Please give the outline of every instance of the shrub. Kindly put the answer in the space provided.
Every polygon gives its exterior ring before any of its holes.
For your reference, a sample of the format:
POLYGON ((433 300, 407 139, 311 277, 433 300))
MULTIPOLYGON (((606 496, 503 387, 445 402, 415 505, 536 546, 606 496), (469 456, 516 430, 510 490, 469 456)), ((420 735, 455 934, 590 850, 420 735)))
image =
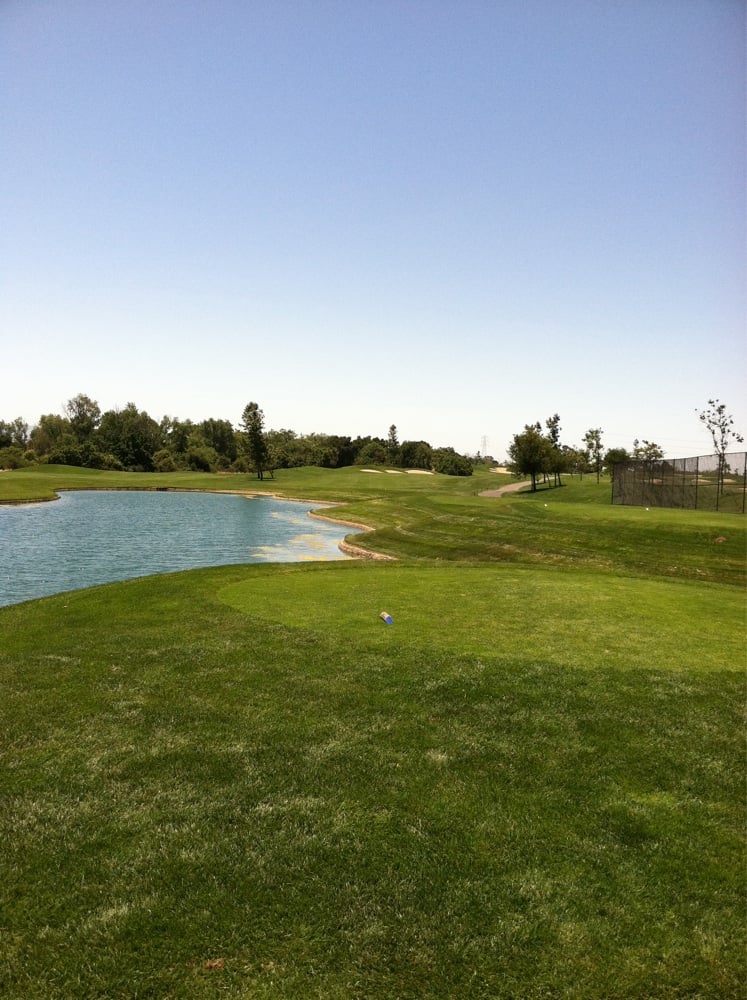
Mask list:
POLYGON ((190 447, 186 455, 188 466, 191 471, 210 472, 214 471, 217 463, 218 456, 214 449, 207 446, 201 447, 190 447))
POLYGON ((0 449, 0 469, 16 469, 25 467, 29 464, 24 457, 23 451, 20 447, 11 445, 0 449))
POLYGON ((473 472, 473 467, 471 461, 464 456, 457 453, 451 448, 440 448, 433 451, 433 470, 438 473, 455 476, 471 476, 473 472))
POLYGON ((172 454, 168 449, 162 449, 153 454, 153 461, 154 471, 162 473, 174 472, 178 468, 172 454))
POLYGON ((49 454, 48 460, 50 464, 75 466, 79 467, 83 465, 83 460, 80 446, 70 436, 65 436, 58 442, 49 454))

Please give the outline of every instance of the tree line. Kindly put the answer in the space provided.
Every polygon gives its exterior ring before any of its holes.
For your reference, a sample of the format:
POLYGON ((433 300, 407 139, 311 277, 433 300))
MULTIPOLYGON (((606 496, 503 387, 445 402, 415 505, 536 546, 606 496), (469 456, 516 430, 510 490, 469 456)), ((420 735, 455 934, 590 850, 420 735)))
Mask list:
MULTIPOLYGON (((299 434, 289 429, 265 430, 263 412, 255 401, 245 406, 238 428, 226 419, 207 419, 197 423, 165 415, 159 422, 130 402, 124 408, 102 412, 97 402, 81 392, 66 403, 63 414, 44 414, 31 429, 20 417, 10 421, 0 420, 0 468, 18 468, 35 462, 127 471, 168 472, 184 471, 256 473, 260 479, 278 469, 308 466, 335 468, 357 465, 386 465, 459 476, 471 476, 475 462, 493 463, 489 456, 470 458, 449 447, 432 447, 427 441, 399 441, 396 425, 392 424, 386 437, 332 435, 319 433, 299 434)), ((529 476, 535 491, 539 479, 560 486, 563 475, 595 474, 598 482, 603 469, 628 460, 659 461, 665 456, 662 448, 653 441, 635 439, 632 449, 603 447, 603 430, 598 427, 587 430, 581 445, 571 446, 560 442, 560 416, 556 412, 544 423, 526 424, 523 431, 515 434, 509 446, 507 464, 512 473, 529 476)), ((733 418, 718 399, 709 399, 707 409, 695 412, 710 433, 719 463, 719 479, 723 479, 727 451, 733 441, 742 442, 744 438, 733 429, 733 418)))
POLYGON ((560 442, 560 417, 557 413, 545 420, 545 429, 540 422, 526 424, 523 431, 515 434, 509 446, 507 467, 516 475, 529 475, 531 482, 531 489, 535 492, 540 476, 545 483, 552 475, 552 486, 562 485, 562 474, 576 474, 582 477, 584 473, 595 471, 599 479, 603 465, 602 428, 592 428, 586 432, 583 446, 569 446, 560 442))
MULTIPOLYGON (((591 428, 586 432, 581 446, 570 446, 560 443, 560 416, 556 413, 545 421, 545 427, 539 422, 525 425, 524 430, 514 435, 508 450, 508 468, 517 475, 530 476, 532 491, 536 491, 539 477, 546 483, 552 478, 552 485, 562 485, 561 474, 582 475, 593 472, 599 482, 603 469, 607 469, 612 476, 615 464, 627 461, 641 461, 651 464, 664 459, 664 451, 656 442, 634 439, 632 450, 617 447, 604 450, 602 442, 603 432, 601 428, 591 428)), ((724 470, 727 466, 726 455, 733 442, 742 443, 744 438, 733 429, 734 421, 725 404, 716 399, 709 399, 707 408, 696 413, 711 435, 714 453, 718 458, 718 477, 723 489, 724 470)))
POLYGON ((318 433, 300 434, 288 429, 265 429, 263 412, 255 401, 246 405, 238 427, 224 419, 208 419, 198 422, 165 416, 159 422, 130 402, 122 409, 102 411, 96 401, 82 392, 68 401, 62 414, 43 414, 32 428, 20 418, 10 421, 0 420, 0 468, 17 468, 36 463, 57 464, 122 471, 170 472, 184 471, 256 473, 260 479, 278 469, 311 466, 334 468, 357 465, 386 465, 463 476, 472 475, 472 460, 449 447, 432 447, 427 441, 399 441, 396 425, 392 424, 386 437, 371 436, 355 437, 318 433))

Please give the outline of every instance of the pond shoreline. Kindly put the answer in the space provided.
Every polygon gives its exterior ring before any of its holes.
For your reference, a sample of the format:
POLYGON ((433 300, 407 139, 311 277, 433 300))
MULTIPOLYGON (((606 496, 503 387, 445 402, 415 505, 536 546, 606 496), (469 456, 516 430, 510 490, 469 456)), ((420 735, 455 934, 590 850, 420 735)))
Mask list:
MULTIPOLYGON (((310 504, 319 503, 326 507, 335 507, 340 505, 332 501, 314 500, 309 498, 289 496, 274 492, 242 489, 204 489, 174 486, 97 486, 81 487, 74 486, 56 488, 54 496, 41 498, 7 499, 0 500, 0 506, 23 506, 57 501, 64 492, 122 492, 203 493, 219 495, 233 495, 254 498, 270 497, 276 500, 310 504)), ((382 561, 397 561, 396 557, 366 549, 348 542, 343 538, 338 544, 339 550, 352 558, 357 558, 382 561)), ((374 530, 371 526, 358 522, 328 517, 315 510, 309 510, 307 516, 345 527, 356 528, 365 533, 374 530)))
MULTIPOLYGON (((396 557, 362 548, 349 543, 343 539, 337 544, 340 550, 353 558, 358 558, 382 561, 397 561, 396 557)), ((369 532, 373 530, 370 526, 357 522, 328 517, 315 511, 309 511, 307 516, 332 523, 355 528, 363 532, 369 532)), ((335 506, 333 503, 328 506, 335 506)))
POLYGON ((0 606, 143 576, 152 576, 211 566, 264 563, 332 562, 377 557, 354 545, 350 529, 366 530, 334 518, 325 501, 282 497, 275 494, 243 490, 175 489, 63 489, 55 492, 60 504, 27 502, 0 509, 0 530, 3 543, 0 555, 0 606), (306 519, 311 515, 316 521, 316 528, 306 519))

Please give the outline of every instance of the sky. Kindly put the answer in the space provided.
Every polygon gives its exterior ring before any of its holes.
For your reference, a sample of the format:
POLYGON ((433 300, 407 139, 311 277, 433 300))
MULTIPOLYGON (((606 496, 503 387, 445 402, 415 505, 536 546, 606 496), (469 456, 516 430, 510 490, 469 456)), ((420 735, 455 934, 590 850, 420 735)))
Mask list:
POLYGON ((635 438, 656 441, 670 458, 710 453, 711 441, 696 412, 718 397, 747 437, 745 285, 745 3, 741 0, 49 0, 0 0, 0 420, 21 417, 31 425, 83 392, 105 411, 134 403, 154 418, 225 419, 238 426, 246 403, 258 401, 268 429, 386 437, 393 423, 400 438, 503 458, 515 432, 559 413, 562 443, 579 445, 587 428, 602 428, 604 447, 631 447, 635 438))

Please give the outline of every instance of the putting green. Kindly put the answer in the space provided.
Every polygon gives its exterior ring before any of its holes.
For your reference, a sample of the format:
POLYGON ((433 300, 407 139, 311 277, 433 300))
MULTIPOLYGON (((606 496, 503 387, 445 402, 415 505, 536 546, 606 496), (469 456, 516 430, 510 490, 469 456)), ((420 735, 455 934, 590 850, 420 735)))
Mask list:
POLYGON ((250 580, 223 588, 219 599, 243 613, 295 628, 343 635, 352 643, 383 648, 406 645, 482 657, 540 660, 576 668, 603 666, 705 671, 743 668, 744 612, 742 595, 735 589, 673 581, 618 578, 605 574, 488 565, 412 567, 395 564, 346 563, 299 570, 295 567, 253 575, 250 580), (394 619, 387 626, 378 615, 386 610, 394 619), (703 628, 703 622, 713 622, 713 628, 703 628))

